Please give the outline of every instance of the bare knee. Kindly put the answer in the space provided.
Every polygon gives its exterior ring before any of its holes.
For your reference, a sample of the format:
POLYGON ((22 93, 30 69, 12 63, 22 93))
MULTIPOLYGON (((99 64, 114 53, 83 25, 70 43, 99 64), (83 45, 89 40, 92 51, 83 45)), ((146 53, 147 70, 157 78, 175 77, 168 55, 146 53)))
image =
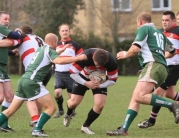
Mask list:
POLYGON ((62 94, 62 89, 55 89, 54 93, 56 98, 60 97, 62 94))
POLYGON ((71 100, 70 98, 67 102, 68 107, 72 109, 75 109, 79 104, 80 103, 76 100, 71 98, 71 100))
POLYGON ((97 103, 99 104, 95 104, 93 108, 95 112, 100 113, 101 113, 104 107, 104 103, 97 103))
POLYGON ((12 92, 7 92, 4 96, 6 97, 4 97, 6 101, 7 102, 11 103, 13 99, 14 95, 12 92))

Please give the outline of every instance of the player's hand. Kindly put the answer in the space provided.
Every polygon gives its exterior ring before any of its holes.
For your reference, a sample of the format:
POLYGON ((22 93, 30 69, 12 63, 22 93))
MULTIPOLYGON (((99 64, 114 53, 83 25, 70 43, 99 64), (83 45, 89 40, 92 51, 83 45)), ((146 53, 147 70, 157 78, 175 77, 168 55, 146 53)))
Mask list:
POLYGON ((16 49, 13 49, 12 52, 15 53, 16 56, 20 55, 19 54, 17 47, 16 49))
POLYGON ((94 81, 86 81, 85 84, 85 86, 89 88, 90 89, 94 89, 99 88, 99 84, 101 83, 94 81))
POLYGON ((126 58, 126 51, 121 51, 119 52, 118 52, 116 56, 117 60, 124 59, 126 58))

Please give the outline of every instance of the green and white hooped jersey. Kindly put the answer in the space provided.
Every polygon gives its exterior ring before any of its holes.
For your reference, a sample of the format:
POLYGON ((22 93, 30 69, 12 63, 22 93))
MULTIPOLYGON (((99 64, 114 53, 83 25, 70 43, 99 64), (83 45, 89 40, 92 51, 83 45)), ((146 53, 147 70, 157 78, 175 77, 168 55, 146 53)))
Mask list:
POLYGON ((31 61, 29 67, 28 65, 26 72, 25 70, 25 74, 21 77, 24 78, 28 78, 37 82, 41 82, 45 79, 44 78, 48 72, 52 65, 52 61, 59 56, 57 52, 54 50, 48 45, 44 45, 44 46, 38 48, 33 57, 31 61))
POLYGON ((174 49, 172 46, 172 44, 160 30, 156 29, 153 23, 149 23, 145 24, 139 28, 138 29, 136 33, 136 37, 134 42, 133 43, 133 44, 137 44, 141 46, 141 49, 139 53, 138 54, 139 60, 141 67, 144 67, 146 63, 151 62, 155 62, 160 63, 166 66, 167 67, 166 61, 164 55, 166 50, 170 52, 174 50, 174 49))
MULTIPOLYGON (((0 47, 0 63, 5 64, 7 64, 8 58, 8 48, 6 47, 0 47)), ((4 26, 2 25, 0 25, 0 40, 1 40, 6 37, 8 36, 11 31, 12 30, 10 30, 4 26)))

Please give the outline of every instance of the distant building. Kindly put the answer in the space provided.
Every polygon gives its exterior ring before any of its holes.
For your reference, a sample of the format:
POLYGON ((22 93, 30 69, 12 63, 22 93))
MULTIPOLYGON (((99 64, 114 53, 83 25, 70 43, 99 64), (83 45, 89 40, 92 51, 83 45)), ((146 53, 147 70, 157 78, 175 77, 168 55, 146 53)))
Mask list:
POLYGON ((164 11, 171 10, 176 13, 179 9, 179 1, 177 0, 84 0, 85 2, 85 8, 84 10, 80 10, 78 14, 74 18, 79 21, 75 24, 75 25, 80 28, 83 32, 83 33, 87 35, 91 32, 92 32, 96 35, 103 37, 107 37, 109 38, 116 34, 118 36, 119 40, 120 41, 134 37, 134 34, 137 28, 136 23, 136 18, 138 14, 145 11, 151 13, 152 17, 152 22, 154 22, 157 28, 161 28, 161 20, 162 14, 164 11))

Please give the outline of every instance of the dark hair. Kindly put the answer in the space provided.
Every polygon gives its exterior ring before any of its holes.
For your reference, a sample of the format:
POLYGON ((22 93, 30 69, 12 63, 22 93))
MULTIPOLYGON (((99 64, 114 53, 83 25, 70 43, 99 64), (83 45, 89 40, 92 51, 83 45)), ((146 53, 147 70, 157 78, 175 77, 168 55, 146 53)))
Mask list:
POLYGON ((175 13, 171 11, 166 11, 162 13, 164 14, 162 15, 170 15, 170 16, 172 20, 177 18, 175 18, 175 13))
POLYGON ((102 49, 99 49, 95 51, 94 55, 93 60, 98 63, 99 66, 103 66, 109 61, 109 57, 108 52, 102 49))
POLYGON ((27 24, 23 25, 19 28, 22 30, 22 33, 27 34, 32 34, 33 31, 31 26, 27 24))

